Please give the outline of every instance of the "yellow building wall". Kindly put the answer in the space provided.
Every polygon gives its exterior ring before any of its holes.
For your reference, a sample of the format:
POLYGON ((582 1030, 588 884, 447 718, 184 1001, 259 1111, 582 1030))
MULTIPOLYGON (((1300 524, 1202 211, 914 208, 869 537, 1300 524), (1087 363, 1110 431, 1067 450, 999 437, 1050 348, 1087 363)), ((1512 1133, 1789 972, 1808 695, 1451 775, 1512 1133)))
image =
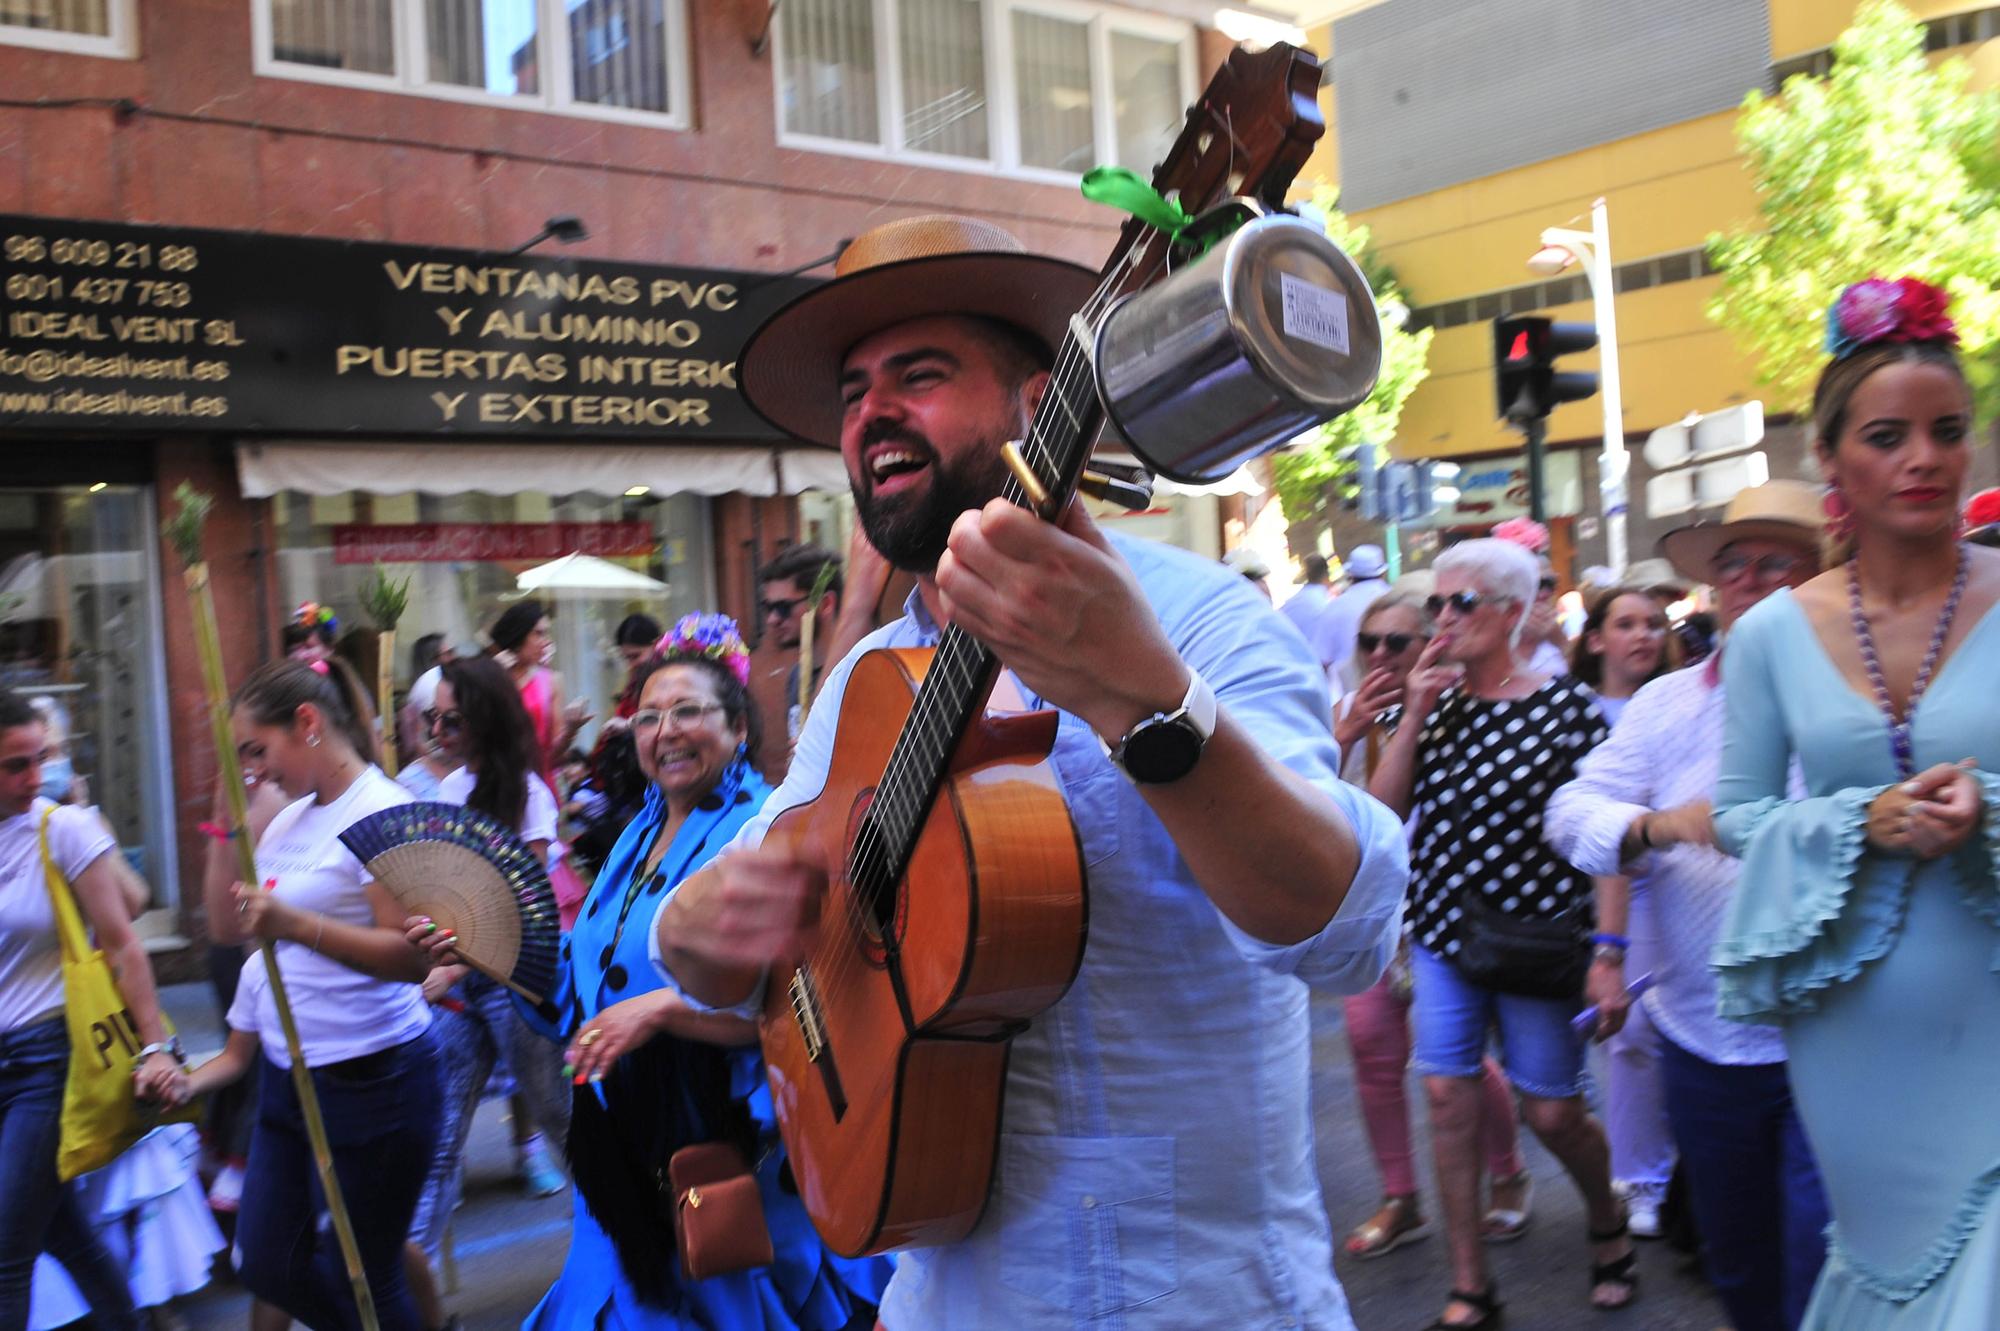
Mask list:
MULTIPOLYGON (((1547 225, 1588 229, 1590 204, 1601 195, 1607 200, 1613 264, 1696 248, 1711 234, 1754 220, 1757 200, 1737 151, 1731 110, 1355 213, 1418 307, 1525 285, 1538 280, 1524 265, 1547 225)), ((1620 294, 1616 301, 1625 432, 1639 435, 1696 411, 1709 411, 1760 396, 1753 363, 1703 312, 1721 280, 1711 277, 1620 294)), ((1391 450, 1398 456, 1435 458, 1515 449, 1520 437, 1495 419, 1489 322, 1438 330, 1432 343, 1430 377, 1413 392, 1391 450)), ((1828 46, 1852 18, 1856 0, 1771 0, 1773 61, 1828 46)), ((1559 408, 1548 426, 1552 443, 1601 438, 1602 399, 1593 398, 1559 408)), ((1301 184, 1338 183, 1338 154, 1333 89, 1321 92, 1330 129, 1308 166, 1301 184)), ((2000 79, 1999 43, 1950 53, 1970 58, 1982 86, 2000 79)), ((1975 7, 1962 0, 1905 0, 1915 15, 1933 17, 1975 7)), ((1588 301, 1536 312, 1560 319, 1591 320, 1588 301)), ((1307 34, 1318 51, 1330 52, 1331 26, 1307 34)), ((1574 358, 1579 368, 1595 368, 1595 352, 1574 358)))

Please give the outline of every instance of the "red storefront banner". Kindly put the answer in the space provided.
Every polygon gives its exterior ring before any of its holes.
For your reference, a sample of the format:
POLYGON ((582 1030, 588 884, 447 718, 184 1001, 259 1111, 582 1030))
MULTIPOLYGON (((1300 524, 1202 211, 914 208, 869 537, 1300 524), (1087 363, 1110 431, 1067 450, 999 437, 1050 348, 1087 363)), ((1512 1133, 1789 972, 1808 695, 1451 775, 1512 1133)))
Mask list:
POLYGON ((541 562, 574 553, 610 558, 647 556, 658 546, 650 524, 642 521, 586 523, 508 523, 338 524, 332 530, 336 564, 431 562, 541 562))

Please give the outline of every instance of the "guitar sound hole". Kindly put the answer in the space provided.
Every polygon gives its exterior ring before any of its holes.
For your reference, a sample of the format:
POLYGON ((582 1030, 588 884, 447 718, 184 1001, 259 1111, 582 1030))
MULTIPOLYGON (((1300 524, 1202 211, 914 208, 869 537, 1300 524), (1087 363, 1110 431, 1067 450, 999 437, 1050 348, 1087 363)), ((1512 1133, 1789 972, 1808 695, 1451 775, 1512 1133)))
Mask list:
POLYGON ((872 787, 857 798, 849 816, 847 841, 848 853, 843 869, 847 882, 848 894, 855 907, 851 914, 858 948, 869 965, 884 966, 894 943, 900 941, 902 922, 894 881, 885 882, 884 863, 890 854, 885 839, 869 815, 876 794, 872 787))

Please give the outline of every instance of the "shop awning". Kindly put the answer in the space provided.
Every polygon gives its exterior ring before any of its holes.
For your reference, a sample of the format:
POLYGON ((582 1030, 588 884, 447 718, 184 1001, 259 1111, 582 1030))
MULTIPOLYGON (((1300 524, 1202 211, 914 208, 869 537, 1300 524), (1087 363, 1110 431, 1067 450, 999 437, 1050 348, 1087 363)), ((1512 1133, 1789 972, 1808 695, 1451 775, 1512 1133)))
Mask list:
POLYGON ((238 443, 237 463, 243 495, 256 499, 287 491, 324 495, 348 493, 596 493, 614 497, 642 485, 656 494, 687 493, 710 495, 737 492, 760 496, 795 494, 810 490, 846 491, 848 483, 843 462, 833 450, 807 447, 777 448, 766 445, 470 444, 415 441, 379 443, 282 441, 238 443))

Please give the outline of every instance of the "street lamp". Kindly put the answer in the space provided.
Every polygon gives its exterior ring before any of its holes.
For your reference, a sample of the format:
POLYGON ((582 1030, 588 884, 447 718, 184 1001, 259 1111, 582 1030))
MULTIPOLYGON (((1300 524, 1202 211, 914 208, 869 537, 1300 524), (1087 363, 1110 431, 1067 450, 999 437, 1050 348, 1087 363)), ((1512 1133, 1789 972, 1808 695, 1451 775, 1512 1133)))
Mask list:
POLYGON ((1606 201, 1600 197, 1593 202, 1589 232, 1552 226, 1541 233, 1542 248, 1527 260, 1529 270, 1541 276, 1555 276, 1574 264, 1581 264, 1592 290, 1595 322, 1601 351, 1600 390, 1603 413, 1603 434, 1600 467, 1600 495, 1604 518, 1607 561, 1615 574, 1627 565, 1627 456, 1623 430, 1611 256, 1606 201))

